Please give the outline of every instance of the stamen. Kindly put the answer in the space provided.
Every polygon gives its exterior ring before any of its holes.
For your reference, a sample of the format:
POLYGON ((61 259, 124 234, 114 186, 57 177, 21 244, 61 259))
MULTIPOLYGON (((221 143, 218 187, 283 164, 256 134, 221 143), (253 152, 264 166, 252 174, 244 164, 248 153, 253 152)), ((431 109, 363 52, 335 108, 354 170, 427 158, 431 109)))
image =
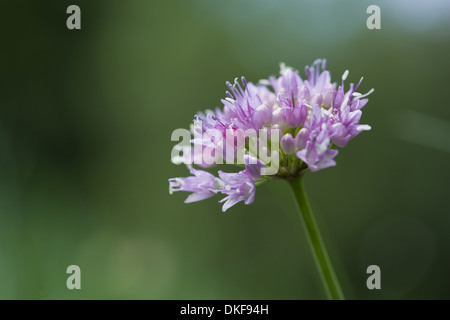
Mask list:
POLYGON ((349 99, 348 95, 347 98, 346 96, 340 107, 340 109, 342 112, 345 107, 346 107, 349 100, 349 99))
POLYGON ((245 94, 244 91, 241 86, 239 82, 238 83, 238 78, 235 78, 235 87, 236 85, 239 90, 242 96, 246 95, 245 94))
POLYGON ((346 80, 349 73, 349 70, 346 70, 342 76, 342 80, 345 81, 346 80))
POLYGON ((352 83, 350 83, 350 86, 349 91, 351 92, 355 91, 352 89, 354 88, 354 84, 352 83))
POLYGON ((242 76, 241 79, 241 81, 245 89, 247 86, 247 82, 244 76, 242 76))
POLYGON ((361 77, 360 81, 359 81, 354 90, 355 92, 357 90, 363 80, 363 77, 361 77))
POLYGON ((374 88, 373 88, 369 90, 370 91, 365 94, 358 96, 357 99, 360 99, 365 97, 369 95, 374 92, 374 88))
MULTIPOLYGON (((320 74, 320 67, 317 65, 316 65, 315 69, 315 73, 314 86, 316 83, 316 81, 318 81, 320 74)), ((316 60, 317 64, 318 64, 321 62, 318 60, 316 60)))
POLYGON ((219 122, 222 126, 226 126, 225 125, 217 116, 214 115, 210 117, 217 122, 219 122))
POLYGON ((319 65, 322 61, 321 59, 316 59, 313 63, 314 67, 315 66, 319 65))
POLYGON ((260 105, 260 106, 256 108, 256 111, 260 111, 264 110, 266 106, 264 105, 266 104, 264 104, 260 105))
POLYGON ((309 81, 311 81, 311 70, 309 66, 306 66, 305 69, 305 73, 309 81))

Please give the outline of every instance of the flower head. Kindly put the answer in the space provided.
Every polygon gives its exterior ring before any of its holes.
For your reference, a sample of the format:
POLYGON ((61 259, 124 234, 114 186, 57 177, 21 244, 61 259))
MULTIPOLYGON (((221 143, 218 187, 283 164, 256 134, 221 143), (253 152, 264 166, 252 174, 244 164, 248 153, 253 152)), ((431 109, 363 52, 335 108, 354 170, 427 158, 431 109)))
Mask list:
POLYGON ((253 203, 257 185, 275 178, 291 179, 303 174, 308 169, 313 172, 336 165, 337 147, 345 147, 349 141, 363 131, 370 130, 370 126, 360 123, 363 108, 368 102, 367 97, 374 89, 365 94, 357 92, 363 78, 355 86, 352 82, 345 92, 344 83, 348 75, 348 70, 343 73, 341 85, 331 82, 331 75, 326 69, 326 60, 318 60, 305 68, 306 76, 303 80, 297 71, 282 64, 279 78, 272 76, 255 84, 247 82, 245 78, 235 79, 234 83, 227 82, 226 98, 222 99, 223 107, 196 114, 189 134, 191 138, 191 148, 176 146, 176 150, 184 150, 184 155, 172 160, 187 163, 193 177, 169 179, 170 186, 169 191, 188 191, 193 193, 184 202, 200 201, 220 193, 226 195, 220 202, 224 202, 223 211, 242 201, 246 204, 253 203), (187 158, 193 159, 194 163, 202 167, 210 167, 223 162, 243 165, 243 170, 236 172, 228 172, 218 171, 218 178, 206 171, 194 169, 187 158))

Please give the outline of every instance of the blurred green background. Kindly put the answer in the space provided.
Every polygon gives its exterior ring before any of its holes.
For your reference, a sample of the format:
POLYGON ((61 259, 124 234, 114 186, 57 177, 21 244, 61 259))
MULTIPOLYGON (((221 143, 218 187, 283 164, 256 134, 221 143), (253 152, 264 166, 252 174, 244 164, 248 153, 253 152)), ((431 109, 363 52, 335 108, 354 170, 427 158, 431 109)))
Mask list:
POLYGON ((226 89, 224 82, 242 74, 252 82, 276 73, 280 62, 302 69, 317 58, 326 58, 334 81, 338 81, 345 70, 350 69, 349 81, 356 82, 363 76, 362 93, 375 88, 361 120, 374 128, 352 141, 337 157, 338 166, 305 176, 305 186, 348 299, 450 299, 450 205, 448 199, 450 172, 450 101, 448 72, 450 68, 450 7, 447 1, 206 1, 1 1, 0 12, 0 299, 304 299, 325 297, 288 185, 281 180, 258 187, 255 203, 247 207, 241 203, 223 215, 216 198, 187 205, 183 203, 187 193, 168 194, 168 178, 188 175, 186 168, 170 163, 171 133, 175 128, 187 128, 195 112, 220 105, 226 89), (369 291, 366 286, 366 268, 373 263, 381 267, 382 290, 369 291), (72 3, 81 6, 82 30, 66 29, 66 8, 72 3), (366 8, 371 4, 380 5, 382 30, 366 29, 366 8), (81 290, 66 289, 66 267, 73 264, 81 266, 81 290))

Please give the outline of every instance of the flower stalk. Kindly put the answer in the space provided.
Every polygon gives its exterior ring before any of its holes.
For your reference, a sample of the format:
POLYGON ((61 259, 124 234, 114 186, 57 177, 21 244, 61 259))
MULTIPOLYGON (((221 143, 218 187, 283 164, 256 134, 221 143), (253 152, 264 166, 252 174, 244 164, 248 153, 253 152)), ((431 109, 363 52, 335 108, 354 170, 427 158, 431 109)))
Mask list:
POLYGON ((287 180, 293 192, 294 197, 300 211, 300 216, 304 226, 315 260, 329 299, 336 300, 343 300, 344 296, 335 272, 332 265, 316 222, 303 187, 302 175, 293 179, 287 180))

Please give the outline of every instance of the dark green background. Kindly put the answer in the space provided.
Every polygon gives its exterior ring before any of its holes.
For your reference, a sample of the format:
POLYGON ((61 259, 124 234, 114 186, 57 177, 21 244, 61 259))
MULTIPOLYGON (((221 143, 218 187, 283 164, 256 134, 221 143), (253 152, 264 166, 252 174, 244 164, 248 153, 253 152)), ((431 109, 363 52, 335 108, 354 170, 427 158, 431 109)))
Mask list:
MULTIPOLYGON (((237 205, 223 215, 217 198, 187 205, 183 203, 186 193, 169 196, 167 178, 188 175, 186 168, 170 163, 171 133, 176 128, 187 128, 195 112, 219 105, 226 89, 224 82, 242 75, 253 82, 278 72, 279 61, 301 69, 318 58, 327 58, 334 82, 349 68, 351 82, 365 76, 361 92, 375 88, 361 120, 374 128, 352 141, 337 157, 338 166, 305 176, 305 185, 348 299, 384 299, 450 298, 450 247, 449 160, 450 101, 449 88, 450 27, 445 21, 429 25, 380 1, 125 1, 1 1, 0 14, 0 298, 58 299, 62 298, 215 299, 300 299, 325 297, 290 191, 283 180, 259 186, 254 205, 237 205), (382 290, 372 292, 366 288, 366 268, 373 263, 382 267, 382 290), (381 5, 383 29, 370 31, 366 27, 366 8, 371 4, 381 5), (71 291, 66 288, 66 267, 73 264, 81 266, 83 289, 71 291), (66 7, 78 3, 82 13, 82 29, 71 31, 66 28, 66 7), (410 27, 401 22, 408 19, 410 27)), ((449 11, 439 10, 448 22, 449 11)))

